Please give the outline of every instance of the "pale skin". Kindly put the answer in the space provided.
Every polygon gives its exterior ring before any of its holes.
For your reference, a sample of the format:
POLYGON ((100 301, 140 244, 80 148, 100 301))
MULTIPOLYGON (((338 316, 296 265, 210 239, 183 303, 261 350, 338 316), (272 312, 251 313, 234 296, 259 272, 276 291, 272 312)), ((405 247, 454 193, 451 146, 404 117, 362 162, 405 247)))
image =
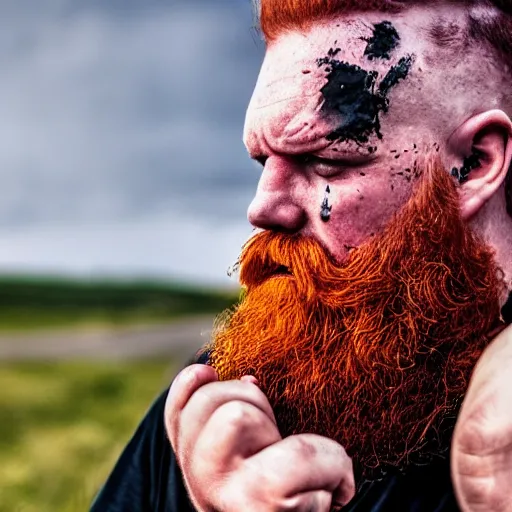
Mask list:
MULTIPOLYGON (((248 110, 244 138, 250 156, 264 164, 258 189, 247 216, 256 228, 300 233, 317 239, 341 263, 353 249, 379 231, 411 195, 416 178, 408 172, 427 150, 438 152, 447 168, 459 167, 475 148, 481 153, 480 164, 459 187, 461 215, 495 251, 497 263, 503 271, 509 292, 512 288, 512 220, 506 211, 504 181, 512 159, 512 130, 509 82, 484 46, 439 48, 429 35, 428 28, 439 16, 465 30, 466 14, 462 6, 414 7, 397 16, 373 12, 348 15, 314 25, 308 32, 291 31, 269 45, 256 88, 248 110), (334 58, 380 74, 377 83, 406 54, 414 57, 410 73, 389 93, 389 110, 380 116, 382 139, 373 132, 366 143, 328 141, 335 122, 321 112, 326 71, 316 63, 331 49, 341 48, 334 58), (387 59, 370 60, 363 54, 374 23, 391 21, 400 35, 400 44, 387 59), (332 218, 327 222, 321 219, 320 212, 328 184, 332 218)), ((238 381, 218 382, 214 369, 195 364, 183 370, 171 388, 166 409, 166 427, 193 503, 200 512, 249 510, 260 511, 328 511, 333 503, 345 504, 354 494, 352 467, 343 447, 331 440, 307 434, 280 438, 270 404, 252 376, 238 381)), ((461 412, 453 440, 452 477, 459 504, 466 512, 512 512, 512 450, 512 417, 509 364, 512 359, 512 328, 508 328, 496 339, 479 362, 461 412)))

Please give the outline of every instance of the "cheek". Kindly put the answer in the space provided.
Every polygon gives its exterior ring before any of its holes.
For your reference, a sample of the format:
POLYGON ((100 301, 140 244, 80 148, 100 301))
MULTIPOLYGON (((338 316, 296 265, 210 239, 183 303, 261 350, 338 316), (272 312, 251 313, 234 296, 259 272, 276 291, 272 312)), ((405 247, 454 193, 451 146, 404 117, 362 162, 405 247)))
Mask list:
POLYGON ((407 201, 411 196, 414 183, 413 179, 408 180, 405 171, 387 171, 376 178, 374 172, 367 172, 352 181, 349 185, 340 183, 331 185, 331 191, 329 203, 332 207, 330 220, 327 224, 320 221, 320 201, 318 205, 318 222, 314 224, 318 234, 321 240, 335 258, 342 260, 352 248, 357 247, 382 230, 392 217, 407 201))

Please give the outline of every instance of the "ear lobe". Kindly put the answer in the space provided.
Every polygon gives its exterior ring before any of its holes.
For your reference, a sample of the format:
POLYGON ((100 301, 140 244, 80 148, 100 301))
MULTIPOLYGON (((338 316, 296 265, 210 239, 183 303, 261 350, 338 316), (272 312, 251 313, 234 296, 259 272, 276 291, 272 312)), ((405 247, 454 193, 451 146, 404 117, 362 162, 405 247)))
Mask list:
POLYGON ((458 127, 448 140, 448 148, 450 160, 453 164, 452 174, 460 183, 459 192, 461 213, 463 220, 468 220, 478 213, 485 204, 502 186, 505 181, 512 159, 512 122, 507 114, 500 110, 492 110, 474 116, 458 127))

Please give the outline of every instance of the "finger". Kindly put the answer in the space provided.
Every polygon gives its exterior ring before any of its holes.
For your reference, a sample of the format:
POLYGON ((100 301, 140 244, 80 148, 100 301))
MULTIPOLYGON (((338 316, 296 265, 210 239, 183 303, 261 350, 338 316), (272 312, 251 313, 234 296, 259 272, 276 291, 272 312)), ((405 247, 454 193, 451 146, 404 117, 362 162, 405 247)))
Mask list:
POLYGON ((196 461, 198 456, 205 472, 212 472, 217 474, 235 470, 242 461, 258 452, 282 439, 277 427, 267 414, 254 405, 244 401, 230 401, 216 409, 201 432, 193 448, 195 454, 190 458, 193 465, 196 461), (208 456, 204 457, 207 452, 208 456))
POLYGON ((205 384, 213 382, 218 379, 217 374, 214 369, 208 366, 196 364, 187 367, 180 372, 174 380, 169 391, 166 402, 164 415, 167 434, 176 452, 177 446, 179 419, 182 411, 185 406, 195 391, 205 384))
POLYGON ((268 447, 246 460, 244 465, 246 473, 253 473, 253 479, 262 474, 268 485, 273 485, 271 492, 279 496, 291 497, 297 494, 312 491, 324 490, 334 493, 337 503, 348 503, 355 494, 355 484, 351 460, 341 446, 333 440, 313 434, 302 434, 289 437, 268 447))
POLYGON ((214 412, 220 407, 229 402, 236 401, 251 404, 258 409, 276 425, 274 414, 266 396, 257 386, 247 382, 236 380, 209 383, 203 386, 194 393, 182 411, 180 421, 180 428, 183 432, 180 444, 179 458, 186 459, 193 449, 200 432, 205 426, 214 412))
POLYGON ((282 501, 281 509, 297 512, 330 512, 332 505, 332 496, 330 492, 326 491, 310 491, 310 492, 298 494, 292 498, 288 498, 282 501))
POLYGON ((259 386, 258 379, 257 381, 256 377, 250 375, 246 375, 242 377, 241 380, 245 382, 249 382, 257 386, 259 386))

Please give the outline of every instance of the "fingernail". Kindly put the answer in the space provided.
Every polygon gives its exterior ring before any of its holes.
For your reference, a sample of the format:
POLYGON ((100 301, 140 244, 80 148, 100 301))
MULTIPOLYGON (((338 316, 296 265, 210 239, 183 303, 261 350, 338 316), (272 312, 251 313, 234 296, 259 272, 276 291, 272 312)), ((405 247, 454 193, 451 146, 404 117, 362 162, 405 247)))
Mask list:
POLYGON ((259 386, 258 379, 257 381, 256 377, 249 375, 245 375, 240 379, 245 382, 249 382, 254 384, 257 386, 259 386))

